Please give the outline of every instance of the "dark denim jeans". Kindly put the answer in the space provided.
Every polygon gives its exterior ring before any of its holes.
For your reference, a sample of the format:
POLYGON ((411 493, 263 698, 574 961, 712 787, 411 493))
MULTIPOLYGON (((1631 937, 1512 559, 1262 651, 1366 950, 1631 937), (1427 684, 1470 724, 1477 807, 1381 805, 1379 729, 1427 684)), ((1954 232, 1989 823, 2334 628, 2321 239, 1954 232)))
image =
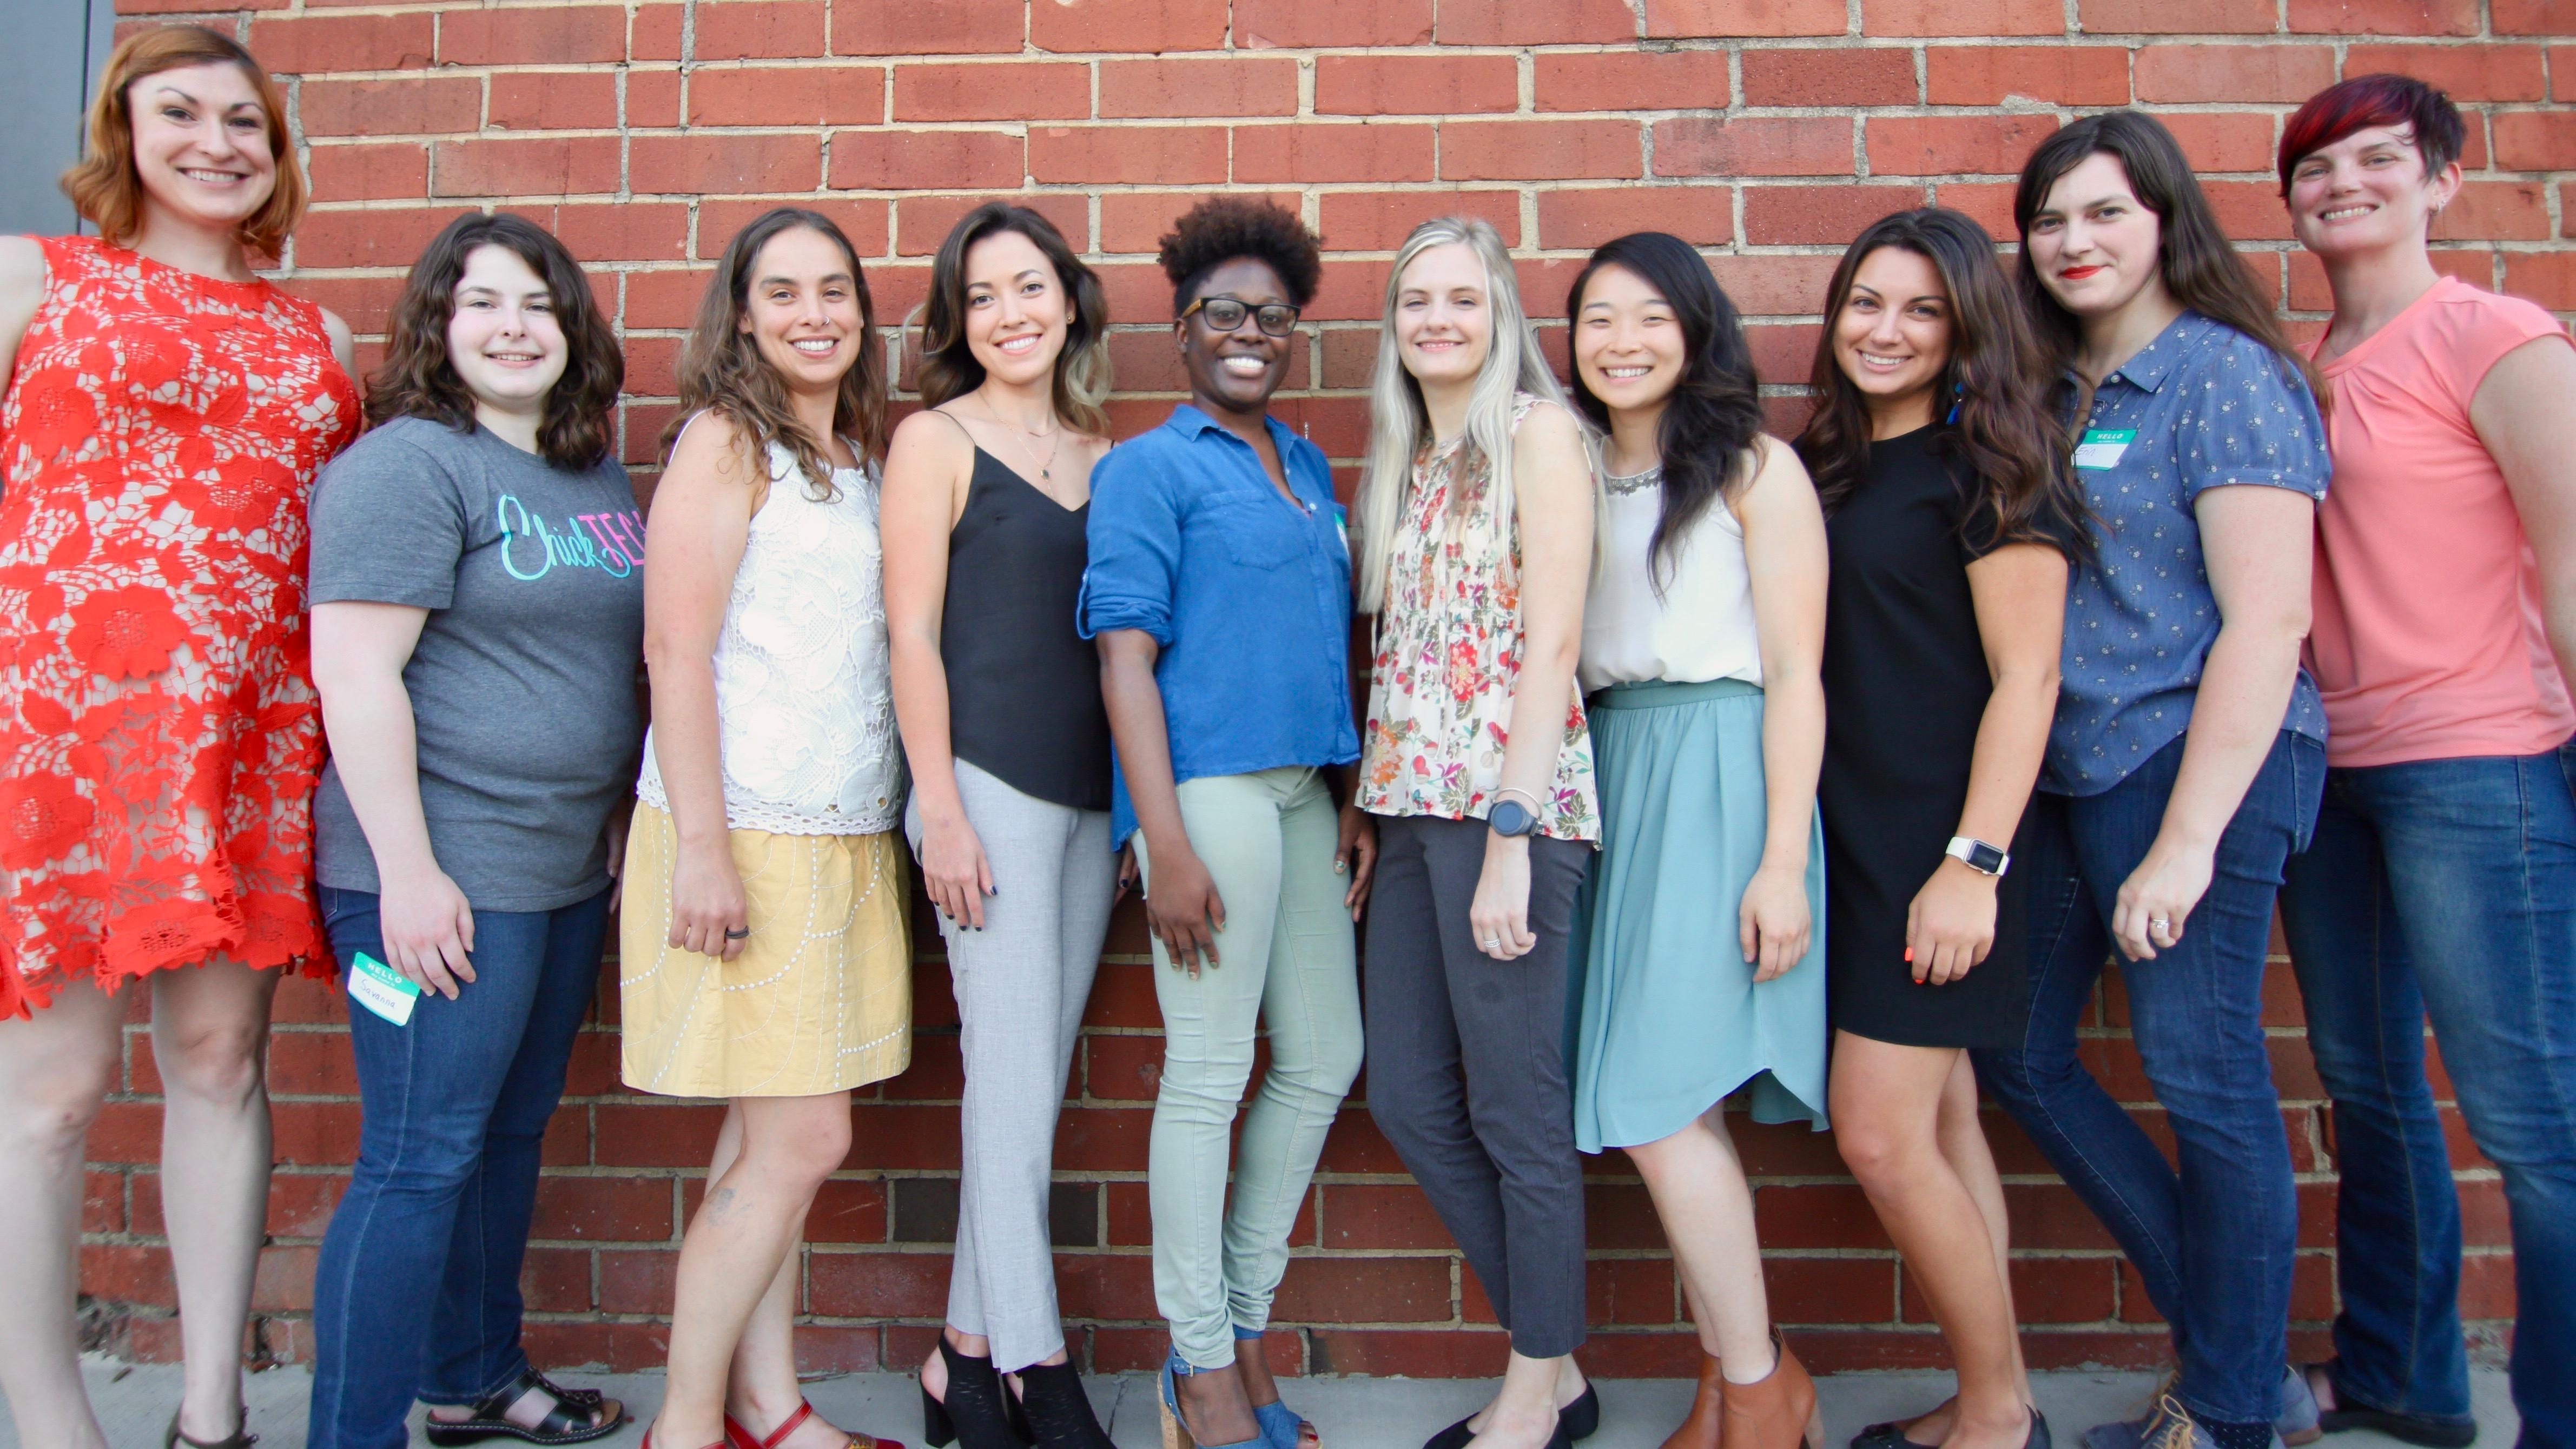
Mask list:
POLYGON ((2290 1157, 2259 1013, 2273 909, 2285 859, 2307 843, 2325 774, 2321 744, 2282 731, 2217 845, 2213 879, 2174 947, 2121 967, 2135 1044, 2176 1141, 2179 1172, 2079 1060, 2077 1031, 2092 1015, 2118 889, 2156 839, 2185 745, 2177 738, 2110 791, 2089 797, 2035 796, 2030 845, 2014 866, 2030 872, 2031 1013, 2020 1049, 1973 1053, 1981 1078, 2123 1247, 2170 1327, 2181 1369, 2176 1394, 2196 1417, 2229 1424, 2269 1424, 2279 1408, 2297 1221, 2290 1157))
POLYGON ((2534 756, 2464 758, 2331 770, 2314 844, 2290 862, 2282 912, 2306 1004, 2309 1041, 2334 1107, 2341 1312, 2334 1326, 2337 1386, 2374 1408, 2465 1421, 2470 1403, 2459 1309, 2461 1226, 2449 1155, 2425 1075, 2424 1025, 2428 1015, 2470 1136, 2502 1174, 2514 1245, 2518 1311, 2512 1375, 2524 1446, 2576 1446, 2576 788, 2576 746, 2534 756))
MULTIPOLYGON (((468 1405, 506 1385, 530 1365, 521 1347, 520 1273, 534 1208, 542 1137, 562 1092, 572 1045, 596 986, 608 916, 606 893, 551 912, 475 912, 474 980, 452 1001, 424 991, 407 1026, 396 1027, 352 1002, 349 1015, 363 1113, 358 1161, 324 1238, 314 1290, 315 1381, 310 1404, 308 1449, 404 1449, 411 1404, 468 1405)), ((344 977, 356 951, 383 959, 377 895, 324 887, 319 901, 344 977)))

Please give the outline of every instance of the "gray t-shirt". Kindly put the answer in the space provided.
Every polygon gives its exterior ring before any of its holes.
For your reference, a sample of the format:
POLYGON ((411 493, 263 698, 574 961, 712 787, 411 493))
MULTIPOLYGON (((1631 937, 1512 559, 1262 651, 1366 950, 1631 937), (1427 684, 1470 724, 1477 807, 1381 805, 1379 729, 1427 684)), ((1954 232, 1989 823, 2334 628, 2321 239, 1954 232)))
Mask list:
MULTIPOLYGON (((372 430, 321 470, 311 504, 311 602, 388 602, 430 610, 404 676, 416 723, 420 796, 432 849, 441 868, 479 910, 548 911, 585 900, 607 886, 605 823, 634 780, 642 730, 638 694, 643 605, 643 522, 623 468, 612 457, 581 473, 557 469, 480 427, 463 433, 433 420, 403 417, 372 430)), ((334 766, 323 772, 315 804, 317 878, 327 887, 376 892, 375 861, 334 766)))

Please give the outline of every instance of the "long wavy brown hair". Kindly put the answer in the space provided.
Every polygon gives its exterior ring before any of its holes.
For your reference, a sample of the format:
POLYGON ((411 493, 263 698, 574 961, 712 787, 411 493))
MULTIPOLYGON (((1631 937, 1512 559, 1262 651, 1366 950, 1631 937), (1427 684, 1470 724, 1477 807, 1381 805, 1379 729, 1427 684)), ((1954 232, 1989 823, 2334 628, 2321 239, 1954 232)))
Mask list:
POLYGON ((246 76, 260 100, 265 130, 275 166, 275 181, 269 199, 239 226, 239 240, 251 250, 274 258, 306 211, 307 183, 289 138, 285 99, 277 84, 249 51, 231 38, 199 25, 166 25, 138 31, 117 44, 106 61, 86 118, 87 144, 83 158, 63 173, 59 183, 81 216, 95 224, 104 240, 120 247, 133 243, 141 225, 144 190, 134 162, 131 90, 136 82, 165 71, 210 64, 233 64, 246 76))
POLYGON ((1055 414, 1081 432, 1104 436, 1109 428, 1103 404, 1111 389, 1106 294, 1096 274, 1077 257, 1053 224, 1034 209, 997 201, 980 205, 957 222, 934 258, 930 290, 921 312, 922 352, 918 386, 925 406, 934 408, 981 387, 987 371, 974 357, 964 331, 967 305, 964 261, 974 243, 1006 230, 1024 236, 1045 255, 1072 304, 1066 339, 1053 367, 1052 400, 1055 414))
POLYGON ((497 245, 518 256, 545 284, 568 349, 565 370, 546 397, 538 433, 539 452, 552 466, 574 470, 588 469, 607 455, 612 441, 611 419, 623 381, 622 352, 577 261, 556 237, 519 215, 469 212, 456 218, 434 238, 415 264, 392 316, 384 360, 368 380, 367 415, 373 425, 404 416, 429 418, 464 432, 475 427, 475 403, 452 364, 447 341, 458 285, 474 251, 497 245))
POLYGON ((795 416, 787 387, 744 326, 752 271, 761 249, 779 234, 802 226, 832 241, 845 255, 862 318, 856 358, 839 383, 832 430, 851 440, 864 461, 883 458, 887 433, 886 366, 876 327, 872 295, 853 246, 831 218, 810 209, 780 206, 762 214, 732 237, 705 291, 697 316, 683 345, 677 372, 679 407, 659 440, 665 460, 686 422, 704 410, 718 412, 741 431, 747 452, 758 463, 773 443, 788 450, 807 481, 810 496, 828 502, 839 496, 822 440, 810 436, 795 416))
MULTIPOLYGON (((2094 154, 2109 154, 2121 163, 2136 199, 2158 217, 2161 230, 2159 269, 2166 290, 2182 305, 2259 341, 2277 355, 2285 381, 2296 380, 2314 394, 2316 379, 2306 360, 2287 341, 2273 309, 2238 258, 2177 141, 2160 122, 2137 111, 2117 110, 2080 118, 2052 134, 2035 148, 2018 178, 2013 213, 2022 244, 2015 284, 2053 377, 2065 374, 2082 343, 2079 320, 2048 291, 2032 263, 2028 240, 2032 224, 2057 181, 2094 154)), ((2089 406, 2089 396, 2079 388, 2078 401, 2089 406)))
POLYGON ((2047 401, 2054 379, 1997 260, 1995 243, 1976 221, 1953 209, 1930 207, 1892 214, 1870 225, 1849 245, 1829 284, 1809 388, 1817 409, 1793 445, 1813 479, 1824 509, 1830 514, 1867 479, 1872 427, 1866 399, 1836 357, 1835 330, 1861 264, 1881 248, 1896 247, 1927 259, 1939 275, 1951 306, 1951 352, 1935 384, 1936 449, 1961 461, 1971 486, 1983 493, 1968 514, 1987 526, 1986 548, 2013 542, 2069 543, 2087 538, 2082 488, 2073 475, 2068 431, 2047 401))

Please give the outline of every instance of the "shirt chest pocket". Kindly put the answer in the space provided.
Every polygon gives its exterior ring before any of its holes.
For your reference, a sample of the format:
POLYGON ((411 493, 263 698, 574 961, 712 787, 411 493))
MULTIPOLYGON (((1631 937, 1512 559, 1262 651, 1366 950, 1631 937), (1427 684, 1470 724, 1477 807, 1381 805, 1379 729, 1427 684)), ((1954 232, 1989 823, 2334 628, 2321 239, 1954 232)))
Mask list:
POLYGON ((1208 501, 1201 509, 1201 526, 1238 566, 1277 570, 1305 554, 1310 521, 1296 508, 1279 499, 1228 497, 1208 501))

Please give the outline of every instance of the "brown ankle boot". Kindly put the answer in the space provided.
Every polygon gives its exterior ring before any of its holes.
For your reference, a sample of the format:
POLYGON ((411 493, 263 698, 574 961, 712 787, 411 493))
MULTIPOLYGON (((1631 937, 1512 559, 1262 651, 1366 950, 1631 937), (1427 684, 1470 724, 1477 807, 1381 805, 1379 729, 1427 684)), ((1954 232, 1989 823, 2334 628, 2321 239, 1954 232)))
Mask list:
POLYGON ((1741 1384, 1720 1379, 1723 1406, 1722 1449, 1812 1449, 1822 1449, 1823 1437, 1813 1381, 1775 1328, 1772 1335, 1776 1356, 1774 1371, 1757 1383, 1741 1384))
POLYGON ((1721 1430, 1723 1410, 1722 1379, 1719 1362, 1715 1357, 1704 1355, 1693 1403, 1684 1420, 1663 1443, 1662 1449, 1721 1449, 1721 1430))

